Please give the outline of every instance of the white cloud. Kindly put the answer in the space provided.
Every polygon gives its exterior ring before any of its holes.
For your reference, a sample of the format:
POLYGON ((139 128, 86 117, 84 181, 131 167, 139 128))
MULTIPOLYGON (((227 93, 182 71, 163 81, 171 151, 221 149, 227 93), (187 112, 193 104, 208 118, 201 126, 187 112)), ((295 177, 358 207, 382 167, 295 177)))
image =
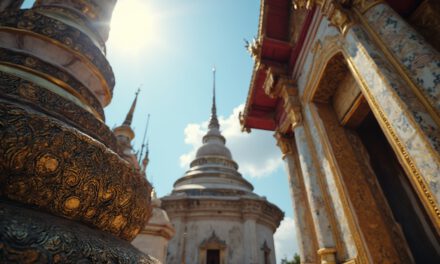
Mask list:
MULTIPOLYGON (((233 158, 240 166, 239 170, 244 176, 260 177, 269 175, 280 167, 282 163, 280 150, 276 147, 276 143, 273 137, 273 132, 268 131, 254 130, 250 133, 245 133, 241 132, 241 128, 238 119, 239 112, 243 109, 244 105, 240 105, 234 109, 231 115, 226 118, 220 116, 219 119, 223 136, 226 138, 226 145, 231 151, 233 158)), ((186 168, 194 158, 197 150, 202 145, 202 136, 207 132, 208 121, 198 124, 188 124, 184 131, 186 144, 192 145, 192 149, 188 152, 180 156, 180 165, 186 168)))
POLYGON ((286 257, 289 260, 293 259, 293 255, 296 253, 299 253, 298 244, 296 238, 296 234, 295 223, 293 219, 289 217, 285 217, 282 221, 279 227, 275 233, 274 236, 275 247, 276 255, 278 263, 280 263, 282 259, 286 257))

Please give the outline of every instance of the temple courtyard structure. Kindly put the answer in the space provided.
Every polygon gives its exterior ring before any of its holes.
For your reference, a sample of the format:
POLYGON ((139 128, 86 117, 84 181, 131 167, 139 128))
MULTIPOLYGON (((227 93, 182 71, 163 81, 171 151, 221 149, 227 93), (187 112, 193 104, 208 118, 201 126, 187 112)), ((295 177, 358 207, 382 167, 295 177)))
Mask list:
POLYGON ((255 61, 245 108, 240 118, 243 130, 261 129, 274 131, 289 177, 302 263, 440 263, 440 191, 438 187, 440 179, 440 115, 440 41, 440 10, 438 1, 322 0, 262 0, 258 34, 248 48, 255 61))

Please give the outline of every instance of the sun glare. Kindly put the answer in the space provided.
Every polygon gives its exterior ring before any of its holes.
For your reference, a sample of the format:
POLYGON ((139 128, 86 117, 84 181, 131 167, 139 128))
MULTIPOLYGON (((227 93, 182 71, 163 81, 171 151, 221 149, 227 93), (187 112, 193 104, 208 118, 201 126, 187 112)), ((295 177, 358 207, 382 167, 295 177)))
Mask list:
POLYGON ((112 48, 121 51, 126 54, 136 55, 144 49, 145 49, 150 40, 153 35, 152 30, 153 28, 151 16, 151 10, 149 10, 145 0, 119 0, 115 8, 112 18, 110 36, 108 44, 112 46, 112 48))

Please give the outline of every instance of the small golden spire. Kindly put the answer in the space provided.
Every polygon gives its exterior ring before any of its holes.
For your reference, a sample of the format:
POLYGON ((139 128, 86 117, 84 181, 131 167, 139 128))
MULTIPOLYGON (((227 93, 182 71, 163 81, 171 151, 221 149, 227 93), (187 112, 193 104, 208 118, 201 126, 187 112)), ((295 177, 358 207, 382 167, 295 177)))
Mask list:
POLYGON ((127 115, 123 123, 123 125, 127 126, 131 126, 132 121, 137 101, 138 95, 140 92, 140 88, 142 85, 138 88, 138 89, 136 93, 135 94, 135 98, 127 115))

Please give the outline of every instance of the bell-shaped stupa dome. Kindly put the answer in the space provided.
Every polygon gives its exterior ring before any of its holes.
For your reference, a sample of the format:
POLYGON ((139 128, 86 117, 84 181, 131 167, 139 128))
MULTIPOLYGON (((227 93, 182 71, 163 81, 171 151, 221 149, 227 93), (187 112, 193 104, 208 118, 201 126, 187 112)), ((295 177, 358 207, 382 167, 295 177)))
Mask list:
POLYGON ((212 101, 211 116, 206 135, 203 138, 203 145, 197 150, 195 158, 190 165, 190 169, 179 179, 175 183, 173 193, 177 193, 182 192, 187 194, 208 195, 213 195, 237 193, 241 194, 252 195, 253 186, 247 181, 246 181, 238 171, 238 165, 232 158, 231 151, 227 148, 225 139, 221 133, 220 126, 217 116, 215 89, 215 70, 214 72, 213 99, 212 101))

